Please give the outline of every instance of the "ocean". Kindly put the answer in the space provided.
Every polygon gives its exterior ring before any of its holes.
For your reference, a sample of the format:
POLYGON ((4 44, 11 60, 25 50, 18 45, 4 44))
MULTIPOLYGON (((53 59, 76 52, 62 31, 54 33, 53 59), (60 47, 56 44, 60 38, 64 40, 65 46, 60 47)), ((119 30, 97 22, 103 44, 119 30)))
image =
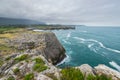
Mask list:
POLYGON ((67 56, 62 62, 57 65, 58 66, 62 68, 70 66, 80 66, 82 64, 88 64, 93 67, 98 65, 99 64, 104 64, 119 71, 120 71, 120 27, 106 27, 98 26, 100 27, 84 26, 76 26, 76 29, 74 30, 55 30, 53 31, 56 35, 59 40, 66 50, 66 54, 67 56))

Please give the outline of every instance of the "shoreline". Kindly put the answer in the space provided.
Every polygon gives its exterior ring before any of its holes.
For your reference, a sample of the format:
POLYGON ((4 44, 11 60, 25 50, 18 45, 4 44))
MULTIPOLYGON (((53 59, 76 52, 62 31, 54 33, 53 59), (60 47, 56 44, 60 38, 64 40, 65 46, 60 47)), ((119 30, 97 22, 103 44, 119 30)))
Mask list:
MULTIPOLYGON (((47 78, 49 80, 53 80, 53 76, 57 78, 57 80, 60 80, 62 75, 64 75, 60 72, 65 70, 63 69, 68 69, 68 71, 65 73, 67 74, 69 73, 69 68, 65 68, 61 69, 56 66, 57 63, 57 65, 65 61, 66 58, 67 60, 67 55, 65 54, 65 50, 63 46, 59 41, 56 36, 53 32, 38 32, 26 30, 20 30, 20 32, 13 30, 10 33, 9 32, 1 34, 2 35, 1 39, 4 35, 5 36, 7 37, 3 38, 4 41, 6 38, 6 42, 2 43, 4 44, 8 43, 8 47, 7 48, 9 52, 9 46, 19 49, 18 52, 11 52, 11 54, 4 55, 3 59, 5 62, 1 65, 0 70, 0 76, 1 74, 0 80, 4 80, 9 78, 11 77, 16 79, 17 80, 24 79, 25 76, 31 73, 34 73, 31 75, 33 75, 35 80, 39 80, 39 79, 43 80, 47 78), (52 75, 52 77, 45 75, 47 74, 52 75), (16 70, 18 71, 16 74, 16 70), (18 74, 19 72, 19 76, 18 74), (6 35, 7 33, 7 36, 6 35), (9 37, 8 35, 9 34, 9 37), (41 76, 43 77, 40 77, 41 76)), ((104 65, 99 65, 93 68, 87 64, 82 64, 82 65, 75 67, 71 67, 75 70, 81 71, 83 76, 84 74, 86 79, 87 76, 88 78, 88 74, 91 74, 95 76, 103 74, 105 74, 105 77, 110 77, 110 75, 112 75, 112 79, 115 80, 119 80, 120 78, 120 72, 117 71, 111 68, 104 65)), ((11 48, 10 49, 11 51, 11 48)))

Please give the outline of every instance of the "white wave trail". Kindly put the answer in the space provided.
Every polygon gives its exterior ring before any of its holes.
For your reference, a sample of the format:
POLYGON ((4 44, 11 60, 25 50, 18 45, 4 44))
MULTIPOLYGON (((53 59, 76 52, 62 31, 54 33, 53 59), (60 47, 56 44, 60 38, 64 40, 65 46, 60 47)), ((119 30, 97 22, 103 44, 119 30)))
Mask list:
POLYGON ((86 33, 88 31, 78 31, 81 32, 86 33))
POLYGON ((65 57, 64 60, 57 64, 56 66, 58 66, 62 64, 70 61, 71 60, 70 56, 66 55, 66 59, 65 57))
MULTIPOLYGON (((87 39, 76 37, 73 38, 83 41, 81 42, 94 42, 99 44, 100 46, 101 47, 108 50, 116 53, 120 53, 120 51, 118 50, 105 47, 102 43, 96 40, 92 39, 87 39)), ((90 47, 94 46, 92 45, 93 46, 88 46, 90 47)))
POLYGON ((116 62, 112 61, 108 63, 115 68, 120 72, 120 67, 116 62))
POLYGON ((62 40, 63 42, 67 44, 71 44, 71 43, 65 40, 62 40))
POLYGON ((89 48, 90 48, 95 44, 91 43, 93 44, 89 44, 88 47, 89 48))
POLYGON ((69 32, 66 37, 67 39, 71 36, 71 32, 69 32))
POLYGON ((40 30, 36 29, 32 31, 40 32, 45 30, 40 30))

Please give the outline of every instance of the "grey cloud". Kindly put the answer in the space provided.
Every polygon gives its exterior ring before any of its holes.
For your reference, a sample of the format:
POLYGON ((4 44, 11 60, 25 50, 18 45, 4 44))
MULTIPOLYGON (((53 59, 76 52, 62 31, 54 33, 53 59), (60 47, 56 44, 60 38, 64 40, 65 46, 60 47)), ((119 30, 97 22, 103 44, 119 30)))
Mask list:
POLYGON ((120 15, 119 17, 120 11, 120 0, 58 0, 60 1, 56 0, 0 0, 0 16, 6 17, 21 18, 32 19, 40 21, 43 21, 49 23, 55 23, 72 24, 79 24, 96 25, 120 25, 120 15))

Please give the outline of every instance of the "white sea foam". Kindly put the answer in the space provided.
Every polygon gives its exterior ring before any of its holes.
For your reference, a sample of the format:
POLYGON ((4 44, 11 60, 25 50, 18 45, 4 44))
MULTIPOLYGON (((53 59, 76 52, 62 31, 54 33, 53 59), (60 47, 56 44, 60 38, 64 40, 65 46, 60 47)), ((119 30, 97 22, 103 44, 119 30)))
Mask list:
MULTIPOLYGON (((96 40, 92 39, 87 39, 76 37, 73 38, 80 40, 82 42, 93 42, 99 44, 101 48, 103 48, 109 51, 115 52, 116 53, 120 53, 120 51, 118 50, 105 47, 102 43, 96 40)), ((88 47, 91 47, 91 45, 88 45, 88 47)), ((93 45, 92 44, 92 46, 93 46, 93 45)))
POLYGON ((78 31, 81 32, 86 33, 88 31, 78 31))
POLYGON ((85 41, 85 39, 77 37, 73 37, 76 39, 83 41, 85 41))
POLYGON ((90 45, 89 43, 88 48, 90 48, 95 44, 93 43, 91 44, 90 45))
POLYGON ((67 41, 71 35, 71 32, 69 32, 66 37, 67 41))
POLYGON ((108 63, 115 68, 120 72, 120 67, 116 62, 112 61, 108 63))
POLYGON ((65 57, 64 60, 57 64, 56 66, 58 66, 64 63, 66 63, 70 62, 71 59, 70 56, 66 55, 66 59, 65 57))
POLYGON ((65 40, 62 40, 63 42, 67 44, 71 44, 71 43, 65 40))
POLYGON ((45 30, 41 30, 36 29, 32 31, 35 31, 40 32, 45 30))

